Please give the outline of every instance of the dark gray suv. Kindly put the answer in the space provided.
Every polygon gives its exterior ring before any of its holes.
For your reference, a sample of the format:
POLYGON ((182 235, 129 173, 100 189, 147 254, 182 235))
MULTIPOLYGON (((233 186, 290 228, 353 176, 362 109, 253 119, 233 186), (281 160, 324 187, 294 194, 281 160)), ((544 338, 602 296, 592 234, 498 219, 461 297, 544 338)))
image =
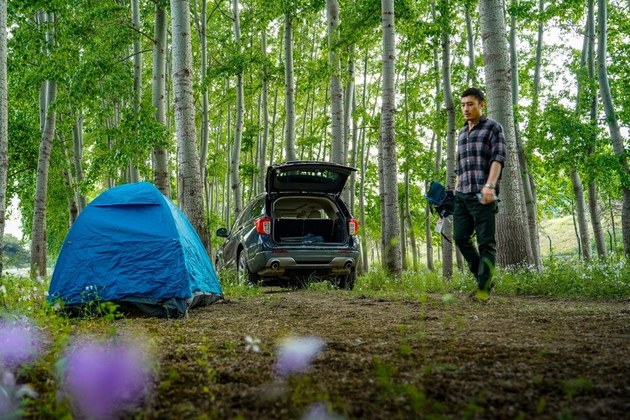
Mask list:
POLYGON ((328 279, 340 288, 353 289, 359 257, 359 242, 356 236, 359 226, 340 197, 348 177, 357 169, 327 162, 303 161, 292 161, 283 164, 269 167, 266 176, 266 192, 253 199, 238 216, 230 231, 225 228, 218 229, 216 234, 227 239, 218 251, 216 262, 217 268, 235 268, 242 279, 254 284, 273 279, 287 280, 298 285, 309 279, 328 279))

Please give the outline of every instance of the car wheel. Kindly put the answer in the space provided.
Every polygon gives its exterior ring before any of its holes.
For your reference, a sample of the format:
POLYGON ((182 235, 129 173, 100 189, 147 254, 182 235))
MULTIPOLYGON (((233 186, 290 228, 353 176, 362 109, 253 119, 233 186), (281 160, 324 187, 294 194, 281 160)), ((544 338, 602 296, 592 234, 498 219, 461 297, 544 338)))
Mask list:
POLYGON ((335 284, 339 289, 348 290, 353 290, 355 282, 356 276, 356 270, 352 269, 350 273, 346 275, 343 275, 336 277, 335 284))
POLYGON ((249 270, 243 250, 241 250, 238 255, 237 267, 237 271, 239 282, 244 283, 248 283, 252 285, 257 285, 259 281, 259 277, 257 274, 253 273, 249 270))

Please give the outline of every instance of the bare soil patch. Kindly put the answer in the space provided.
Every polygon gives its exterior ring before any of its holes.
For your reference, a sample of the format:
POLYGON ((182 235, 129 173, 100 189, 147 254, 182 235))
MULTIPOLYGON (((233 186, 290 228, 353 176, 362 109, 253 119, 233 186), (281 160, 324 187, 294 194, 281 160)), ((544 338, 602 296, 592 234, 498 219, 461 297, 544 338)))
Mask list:
POLYGON ((262 296, 236 299, 191 311, 187 320, 127 319, 118 321, 117 330, 143 334, 154 342, 161 369, 156 395, 141 416, 151 418, 300 418, 313 402, 328 402, 335 413, 350 418, 388 419, 433 417, 512 418, 522 416, 529 418, 630 418, 630 302, 570 300, 535 297, 508 297, 495 295, 486 303, 459 296, 430 295, 416 301, 370 298, 343 291, 266 289, 262 296), (288 335, 321 337, 328 346, 314 362, 309 372, 280 384, 272 373, 277 342, 288 335), (262 340, 260 353, 246 350, 246 335, 262 340))

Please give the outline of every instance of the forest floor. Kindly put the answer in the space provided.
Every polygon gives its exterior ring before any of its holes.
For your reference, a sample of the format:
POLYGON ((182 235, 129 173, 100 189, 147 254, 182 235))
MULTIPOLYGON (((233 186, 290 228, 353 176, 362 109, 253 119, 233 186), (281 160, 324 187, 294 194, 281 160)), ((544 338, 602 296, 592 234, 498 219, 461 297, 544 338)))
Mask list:
POLYGON ((371 298, 348 292, 265 288, 259 296, 237 298, 191 311, 188 319, 172 320, 129 318, 115 321, 118 332, 144 336, 153 343, 160 368, 155 395, 142 410, 141 418, 211 418, 280 419, 301 418, 315 402, 323 402, 335 416, 377 419, 443 417, 467 418, 630 418, 630 301, 594 301, 493 295, 489 301, 477 301, 463 295, 427 295, 417 300, 371 298), (327 344, 307 373, 281 381, 274 376, 277 343, 287 336, 318 336, 327 344), (247 348, 246 335, 261 341, 259 353, 247 348))

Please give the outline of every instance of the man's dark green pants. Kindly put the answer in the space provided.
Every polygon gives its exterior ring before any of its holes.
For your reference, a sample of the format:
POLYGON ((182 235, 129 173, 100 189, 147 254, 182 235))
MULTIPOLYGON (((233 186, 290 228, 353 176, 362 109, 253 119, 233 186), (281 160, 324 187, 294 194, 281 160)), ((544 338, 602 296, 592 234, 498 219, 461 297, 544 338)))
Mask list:
POLYGON ((477 282, 479 290, 488 290, 491 286, 491 280, 495 265, 496 253, 495 227, 496 201, 490 204, 482 205, 478 200, 475 193, 466 193, 456 192, 454 210, 454 241, 461 252, 477 282), (475 233, 477 238, 477 247, 473 242, 472 237, 475 233))

